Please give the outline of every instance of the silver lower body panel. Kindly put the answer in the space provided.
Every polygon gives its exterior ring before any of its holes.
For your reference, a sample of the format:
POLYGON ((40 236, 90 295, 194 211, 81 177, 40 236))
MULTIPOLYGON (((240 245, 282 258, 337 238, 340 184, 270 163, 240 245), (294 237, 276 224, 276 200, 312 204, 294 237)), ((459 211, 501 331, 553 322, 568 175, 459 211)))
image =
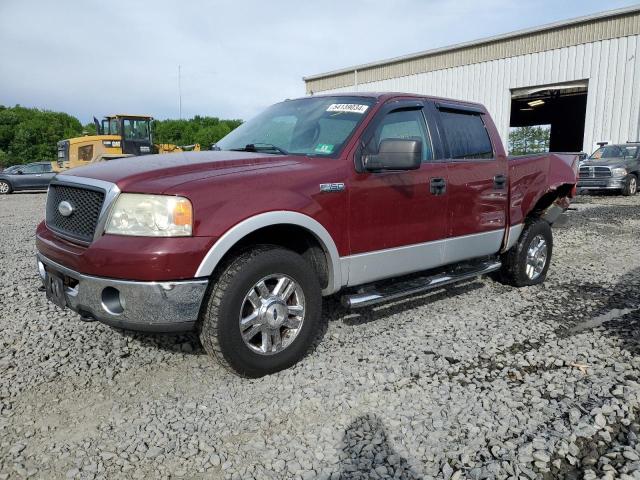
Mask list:
POLYGON ((194 328, 199 316, 200 309, 209 281, 200 279, 183 281, 151 282, 131 281, 91 276, 74 271, 52 261, 38 253, 38 268, 41 279, 45 282, 45 275, 52 274, 61 276, 65 279, 64 294, 67 307, 85 317, 91 317, 103 323, 119 328, 142 331, 165 332, 187 331, 194 328))
POLYGON ((505 234, 505 228, 491 231, 422 243, 342 257, 343 266, 348 272, 348 286, 356 286, 376 281, 431 269, 470 259, 494 255, 500 251, 505 234))

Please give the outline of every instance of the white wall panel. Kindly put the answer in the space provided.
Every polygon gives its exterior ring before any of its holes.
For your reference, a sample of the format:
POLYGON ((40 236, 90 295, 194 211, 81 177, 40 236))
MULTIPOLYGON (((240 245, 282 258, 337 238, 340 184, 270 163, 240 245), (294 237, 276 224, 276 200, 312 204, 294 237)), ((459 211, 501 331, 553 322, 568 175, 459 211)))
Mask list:
MULTIPOLYGON (((640 139, 640 36, 633 35, 496 60, 359 84, 356 88, 360 91, 400 91, 447 97, 480 102, 484 104, 492 115, 505 143, 509 131, 511 89, 585 79, 589 80, 583 151, 591 152, 595 142, 602 140, 617 142, 640 139)), ((321 92, 323 93, 355 91, 354 85, 321 92)))

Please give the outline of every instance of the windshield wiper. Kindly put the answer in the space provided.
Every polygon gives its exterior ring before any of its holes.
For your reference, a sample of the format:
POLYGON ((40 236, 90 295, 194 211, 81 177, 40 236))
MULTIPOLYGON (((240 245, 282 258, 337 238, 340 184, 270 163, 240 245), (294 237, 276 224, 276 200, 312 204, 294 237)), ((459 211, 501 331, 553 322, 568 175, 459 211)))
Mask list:
POLYGON ((270 150, 274 150, 280 154, 287 155, 288 153, 287 151, 275 145, 267 143, 253 143, 245 145, 246 146, 242 148, 234 148, 229 150, 233 151, 237 151, 256 152, 270 150))

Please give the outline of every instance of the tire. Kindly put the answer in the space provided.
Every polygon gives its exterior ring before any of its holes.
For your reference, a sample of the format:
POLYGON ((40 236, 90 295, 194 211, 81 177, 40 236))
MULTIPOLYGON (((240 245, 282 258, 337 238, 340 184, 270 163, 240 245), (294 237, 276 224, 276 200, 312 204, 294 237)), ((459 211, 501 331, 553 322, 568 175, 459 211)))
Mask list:
POLYGON ((634 174, 628 174, 625 178, 625 182, 624 186, 622 190, 622 196, 632 196, 637 193, 638 185, 638 177, 634 174))
POLYGON ((199 324, 199 336, 205 350, 225 367, 240 376, 256 378, 288 368, 298 362, 308 351, 317 335, 320 324, 322 298, 319 281, 313 269, 301 256, 289 250, 275 246, 261 245, 240 253, 229 261, 212 280, 206 306, 199 324), (246 325, 241 332, 241 322, 247 321, 246 325), (282 294, 278 295, 279 286, 282 294))
POLYGON ((552 256, 553 242, 551 227, 544 219, 532 219, 527 222, 516 244, 502 256, 502 265, 499 277, 502 282, 518 287, 540 284, 545 280, 552 256))
POLYGON ((10 183, 4 180, 0 180, 0 195, 4 194, 8 194, 12 193, 12 188, 10 183))

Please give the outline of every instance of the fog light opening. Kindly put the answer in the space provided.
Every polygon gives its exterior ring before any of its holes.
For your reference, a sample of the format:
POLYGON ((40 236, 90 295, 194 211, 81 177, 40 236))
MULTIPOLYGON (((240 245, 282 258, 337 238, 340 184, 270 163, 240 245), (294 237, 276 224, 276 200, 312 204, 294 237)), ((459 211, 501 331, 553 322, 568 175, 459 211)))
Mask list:
POLYGON ((102 292, 102 306, 104 310, 108 313, 112 315, 121 315, 124 311, 124 300, 121 296, 119 291, 115 288, 111 287, 105 287, 102 292))

